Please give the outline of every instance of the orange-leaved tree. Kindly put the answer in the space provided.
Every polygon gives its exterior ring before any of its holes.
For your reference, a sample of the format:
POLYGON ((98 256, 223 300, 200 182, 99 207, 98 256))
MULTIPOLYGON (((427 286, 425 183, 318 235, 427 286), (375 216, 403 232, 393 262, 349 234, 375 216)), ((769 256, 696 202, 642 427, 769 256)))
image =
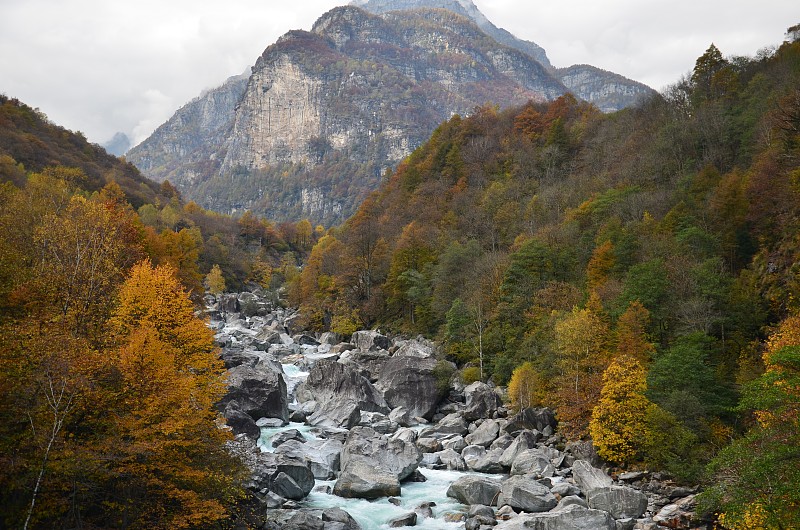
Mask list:
POLYGON ((111 361, 118 376, 116 384, 118 400, 115 407, 109 451, 115 456, 109 462, 115 503, 123 526, 166 528, 186 528, 207 525, 226 517, 226 506, 236 493, 237 463, 223 447, 230 437, 229 431, 220 429, 214 405, 224 393, 223 366, 213 342, 212 334, 203 321, 195 316, 193 305, 171 266, 154 266, 147 260, 135 265, 119 292, 118 305, 110 321, 111 331, 119 344, 111 361))

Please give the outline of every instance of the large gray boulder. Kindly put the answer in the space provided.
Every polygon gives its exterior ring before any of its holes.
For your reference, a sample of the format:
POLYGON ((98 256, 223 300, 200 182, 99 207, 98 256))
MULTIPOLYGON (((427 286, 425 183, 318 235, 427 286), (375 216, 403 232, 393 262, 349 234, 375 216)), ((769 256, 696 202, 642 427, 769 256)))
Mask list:
POLYGON ((408 477, 417 470, 422 455, 413 443, 408 443, 401 439, 386 437, 367 427, 354 427, 348 435, 341 452, 341 472, 334 488, 334 493, 341 496, 371 499, 400 494, 400 481, 408 477))
POLYGON ((339 508, 328 508, 323 511, 322 516, 322 520, 327 523, 342 523, 341 530, 361 530, 361 527, 349 513, 339 508))
POLYGON ((636 519, 642 516, 646 510, 648 505, 648 500, 646 495, 640 491, 626 486, 621 486, 614 485, 602 487, 594 488, 586 495, 588 507, 609 512, 616 519, 622 519, 631 518, 636 519))
POLYGON ((500 481, 486 477, 475 475, 468 475, 458 479, 449 486, 446 495, 455 499, 464 504, 470 505, 479 504, 489 506, 496 505, 497 498, 501 490, 501 485, 500 481))
POLYGON ((510 473, 513 475, 533 475, 537 477, 552 477, 555 472, 555 467, 551 464, 550 459, 538 448, 536 449, 530 449, 523 451, 517 455, 512 464, 510 473))
POLYGON ((231 400, 226 404, 223 414, 226 420, 227 425, 233 430, 234 434, 243 434, 256 441, 260 436, 260 429, 252 417, 248 414, 242 411, 237 401, 231 400))
POLYGON ((376 466, 366 461, 353 461, 343 468, 334 486, 333 493, 339 496, 349 498, 361 498, 370 500, 384 497, 397 496, 401 494, 400 482, 397 475, 380 466, 376 466))
POLYGON ((616 524, 612 516, 606 512, 587 508, 577 505, 569 505, 565 509, 543 513, 527 514, 521 514, 495 526, 495 530, 616 530, 616 524))
POLYGON ((537 442, 541 437, 540 433, 527 430, 525 430, 520 432, 510 445, 504 450, 499 462, 507 469, 511 467, 514 461, 520 453, 526 450, 532 449, 537 447, 537 442))
POLYGON ((497 437, 500 430, 500 426, 498 422, 491 419, 487 419, 480 424, 474 432, 466 436, 465 441, 470 445, 480 445, 484 447, 489 447, 497 437))
POLYGON ((483 446, 477 445, 472 445, 466 447, 461 453, 468 468, 474 471, 484 473, 501 473, 504 467, 498 462, 502 454, 502 450, 498 449, 487 451, 483 446))
POLYGON ((308 420, 311 425, 330 427, 351 427, 358 424, 361 418, 360 411, 379 412, 387 414, 389 410, 380 392, 360 373, 351 365, 340 363, 333 359, 323 359, 316 362, 310 371, 306 381, 297 387, 296 396, 301 402, 314 401, 322 404, 308 420))
POLYGON ((356 348, 363 351, 385 350, 389 350, 390 343, 389 338, 375 330, 364 330, 360 331, 356 331, 352 336, 350 342, 355 345, 356 348))
POLYGON ((446 438, 456 435, 464 436, 468 434, 468 425, 460 413, 454 412, 444 417, 436 424, 422 430, 419 435, 421 437, 446 438))
POLYGON ((524 430, 536 430, 540 432, 554 432, 557 426, 554 412, 548 408, 525 408, 517 414, 511 417, 503 430, 508 433, 511 434, 524 430))
POLYGON ((464 412, 464 416, 467 421, 474 421, 481 418, 492 418, 502 403, 501 398, 495 393, 494 389, 485 383, 478 381, 465 387, 464 392, 466 404, 464 412))
POLYGON ((278 446, 274 452, 294 458, 305 460, 316 479, 325 480, 332 480, 340 468, 340 453, 343 447, 343 443, 335 439, 317 439, 309 440, 304 443, 297 440, 289 440, 278 446))
POLYGON ((247 466, 251 473, 250 479, 245 482, 245 487, 250 490, 256 492, 268 490, 287 498, 287 493, 297 500, 308 495, 314 486, 314 477, 306 461, 274 453, 249 452, 244 455, 247 466))
POLYGON ((235 400, 239 405, 238 409, 257 420, 262 417, 278 418, 287 423, 289 418, 287 389, 280 364, 276 362, 260 362, 254 367, 244 364, 229 369, 227 379, 228 391, 221 401, 219 405, 223 411, 229 402, 235 400))
POLYGON ((505 504, 522 511, 531 513, 548 511, 554 508, 558 503, 556 498, 547 487, 530 478, 522 476, 514 476, 503 482, 500 495, 497 501, 498 506, 505 504))
POLYGON ((444 396, 444 392, 438 384, 435 369, 438 363, 434 358, 400 357, 395 355, 388 360, 382 368, 376 387, 383 391, 386 402, 391 408, 402 407, 408 410, 411 417, 422 417, 430 420, 435 412, 438 404, 444 396))
POLYGON ((436 352, 436 347, 434 343, 422 337, 417 337, 417 338, 405 341, 404 341, 394 353, 394 357, 411 357, 425 359, 432 358, 436 352))
POLYGON ((572 470, 573 478, 578 486, 587 498, 591 494, 594 489, 601 488, 606 488, 613 485, 613 480, 601 470, 590 465, 587 461, 581 460, 577 460, 573 463, 572 470))

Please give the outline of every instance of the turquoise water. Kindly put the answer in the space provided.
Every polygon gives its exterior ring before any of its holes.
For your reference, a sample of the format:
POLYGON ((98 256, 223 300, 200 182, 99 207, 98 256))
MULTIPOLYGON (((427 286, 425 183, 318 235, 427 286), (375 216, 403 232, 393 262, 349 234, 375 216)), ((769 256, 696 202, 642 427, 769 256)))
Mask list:
MULTIPOLYGON (((348 499, 333 495, 313 491, 302 504, 307 507, 324 508, 338 507, 346 511, 365 529, 381 529, 388 528, 388 521, 411 512, 422 503, 435 502, 436 506, 432 507, 434 518, 422 518, 418 515, 416 528, 435 530, 463 529, 463 522, 449 523, 440 518, 445 512, 466 512, 469 508, 446 496, 446 492, 451 483, 463 476, 477 473, 467 473, 443 470, 435 470, 420 468, 420 472, 428 479, 424 483, 406 483, 402 485, 401 506, 396 506, 388 502, 386 498, 370 501, 359 499, 348 499)), ((325 484, 333 488, 335 481, 317 481, 317 485, 325 484)), ((502 475, 481 475, 499 479, 502 475)))

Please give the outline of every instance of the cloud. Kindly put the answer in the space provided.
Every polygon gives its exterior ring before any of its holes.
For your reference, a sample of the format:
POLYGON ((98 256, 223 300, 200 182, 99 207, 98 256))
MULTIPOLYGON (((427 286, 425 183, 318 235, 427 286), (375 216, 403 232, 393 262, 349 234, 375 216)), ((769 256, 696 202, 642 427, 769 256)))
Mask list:
MULTIPOLYGON (((57 124, 84 132, 91 141, 102 143, 119 130, 140 141, 168 118, 174 111, 209 87, 214 87, 253 64, 265 48, 290 29, 309 29, 320 15, 347 0, 300 0, 293 2, 274 0, 141 0, 137 2, 98 0, 0 0, 0 91, 41 109, 57 124)), ((753 54, 763 46, 780 42, 786 27, 800 21, 800 9, 786 0, 704 0, 674 0, 667 2, 565 0, 558 2, 519 0, 475 0, 476 5, 497 25, 543 46, 555 66, 587 63, 640 80, 658 89, 676 80, 713 41, 726 54, 753 54)))

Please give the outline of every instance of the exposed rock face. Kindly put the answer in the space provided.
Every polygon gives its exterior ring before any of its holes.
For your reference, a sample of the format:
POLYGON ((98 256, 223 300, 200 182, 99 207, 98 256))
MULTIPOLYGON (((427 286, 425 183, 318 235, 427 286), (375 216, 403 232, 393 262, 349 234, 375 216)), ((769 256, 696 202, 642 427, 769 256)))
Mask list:
POLYGON ((604 112, 611 112, 634 105, 653 93, 652 89, 644 84, 633 81, 622 76, 590 65, 581 64, 555 70, 556 75, 561 81, 576 97, 592 103, 604 112))
POLYGON ((313 400, 323 405, 309 418, 309 424, 333 427, 351 427, 359 423, 361 411, 388 413, 390 411, 381 394, 370 382, 353 368, 331 359, 324 359, 315 363, 306 381, 297 390, 298 399, 305 401, 313 400))
POLYGON ((211 147, 223 145, 230 135, 236 107, 244 93, 250 73, 249 69, 243 74, 231 77, 220 86, 201 95, 180 108, 167 122, 163 124, 148 138, 127 153, 127 159, 147 175, 159 181, 169 180, 183 190, 189 189, 212 170, 218 170, 224 156, 211 147))
POLYGON ((356 427, 349 434, 341 453, 341 464, 342 470, 334 487, 334 493, 344 497, 356 497, 370 499, 400 494, 400 481, 410 476, 417 468, 421 455, 414 444, 380 435, 370 428, 356 427))
POLYGON ((395 355, 384 365, 377 383, 377 388, 383 390, 387 404, 392 408, 403 407, 408 410, 411 417, 422 417, 428 419, 432 417, 440 400, 444 394, 439 388, 434 370, 439 362, 431 358, 426 359, 411 357, 399 357, 395 355))
POLYGON ((254 419, 265 417, 278 418, 284 422, 288 421, 288 405, 286 384, 283 378, 280 365, 276 363, 260 363, 254 367, 247 364, 241 364, 230 369, 228 373, 228 392, 221 402, 219 407, 224 408, 229 402, 234 400, 239 404, 238 409, 254 419))
POLYGON ((454 114, 464 115, 489 102, 509 106, 532 100, 549 101, 571 90, 607 110, 629 105, 646 87, 616 75, 581 66, 561 71, 552 70, 543 49, 494 26, 469 0, 371 0, 358 6, 338 7, 321 16, 310 31, 291 31, 265 50, 247 78, 239 76, 184 106, 149 138, 128 152, 128 159, 154 180, 169 179, 184 195, 205 207, 228 213, 249 209, 278 220, 307 218, 328 225, 344 220, 379 183, 386 169, 394 166, 430 136, 435 127, 454 114))

